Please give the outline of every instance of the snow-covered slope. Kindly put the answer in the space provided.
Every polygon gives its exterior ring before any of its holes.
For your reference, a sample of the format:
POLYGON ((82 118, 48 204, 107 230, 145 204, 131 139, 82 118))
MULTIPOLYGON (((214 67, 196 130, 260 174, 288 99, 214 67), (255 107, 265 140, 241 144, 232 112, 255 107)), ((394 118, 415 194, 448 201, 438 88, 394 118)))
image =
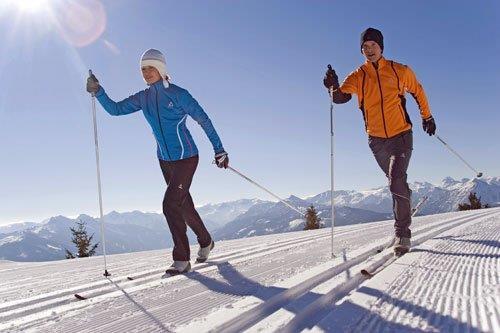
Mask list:
POLYGON ((19 263, 0 261, 0 331, 5 332, 187 332, 295 332, 303 330, 338 332, 421 332, 499 332, 500 284, 500 208, 450 213, 416 218, 413 227, 413 250, 368 280, 359 273, 360 268, 381 266, 391 255, 389 248, 376 255, 376 250, 386 245, 392 230, 392 222, 386 221, 336 228, 331 259, 330 229, 293 232, 218 242, 208 263, 193 265, 193 271, 186 275, 164 278, 163 271, 171 262, 169 251, 162 250, 107 256, 108 268, 112 276, 107 279, 103 277, 102 258, 98 257, 40 263, 19 263), (88 299, 80 301, 74 297, 75 292, 88 299))
POLYGON ((488 220, 478 224, 466 225, 443 233, 425 242, 387 268, 375 279, 369 281, 358 288, 346 299, 330 311, 315 327, 314 331, 376 332, 380 330, 397 332, 405 331, 452 332, 500 332, 500 280, 499 276, 500 238, 500 221, 488 220))
POLYGON ((0 227, 0 234, 14 233, 15 232, 24 230, 35 227, 39 225, 39 223, 31 222, 20 222, 18 223, 12 223, 7 225, 1 226, 0 227))

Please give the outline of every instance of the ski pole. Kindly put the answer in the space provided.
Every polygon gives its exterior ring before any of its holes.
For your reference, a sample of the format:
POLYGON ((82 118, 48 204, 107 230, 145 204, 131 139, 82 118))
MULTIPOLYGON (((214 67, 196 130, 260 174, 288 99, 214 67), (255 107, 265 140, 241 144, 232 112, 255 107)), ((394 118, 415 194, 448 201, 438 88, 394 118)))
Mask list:
POLYGON ((418 203, 415 208, 412 209, 412 213, 411 216, 413 217, 417 214, 421 207, 426 201, 428 198, 428 196, 423 196, 423 197, 418 203))
POLYGON ((454 150, 441 138, 437 135, 436 136, 436 137, 448 150, 454 154, 469 168, 476 173, 477 177, 479 178, 484 174, 481 172, 479 172, 475 169, 464 159, 454 150))
MULTIPOLYGON (((107 270, 106 251, 104 229, 103 213, 102 196, 101 184, 100 165, 99 153, 98 136, 96 114, 95 93, 91 94, 92 106, 93 123, 94 131, 95 153, 96 157, 97 182, 98 188, 98 195, 100 214, 100 219, 101 223, 100 227, 101 231, 101 242, 103 247, 104 269, 104 273, 103 275, 107 277, 111 275, 107 270)), ((92 72, 89 68, 89 76, 92 76, 92 72)))
POLYGON ((251 183, 255 185, 269 194, 293 210, 298 213, 303 217, 306 215, 295 207, 285 201, 278 196, 273 193, 253 180, 243 174, 230 166, 227 167, 227 168, 237 174, 251 183))
MULTIPOLYGON (((334 118, 333 95, 333 89, 329 88, 330 102, 330 121, 331 129, 330 127, 331 145, 331 184, 331 188, 330 192, 331 196, 331 220, 332 224, 331 229, 331 257, 334 258, 334 243, 333 239, 334 233, 334 118)), ((329 63, 328 68, 329 70, 333 70, 329 63)))

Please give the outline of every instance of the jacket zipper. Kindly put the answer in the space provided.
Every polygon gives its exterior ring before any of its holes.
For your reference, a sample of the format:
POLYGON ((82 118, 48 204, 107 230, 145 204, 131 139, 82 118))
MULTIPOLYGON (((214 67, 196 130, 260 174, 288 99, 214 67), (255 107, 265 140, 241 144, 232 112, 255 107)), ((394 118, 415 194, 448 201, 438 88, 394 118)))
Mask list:
POLYGON ((161 134, 163 139, 164 144, 167 151, 167 155, 168 155, 170 161, 172 161, 172 159, 169 153, 168 147, 165 139, 160 117, 159 108, 158 96, 159 94, 158 90, 155 85, 156 97, 156 105, 158 120, 159 125, 161 134))
POLYGON ((384 127, 384 131, 387 138, 389 138, 388 134, 387 133, 385 118, 383 104, 383 97, 381 85, 379 75, 378 68, 376 68, 376 70, 378 82, 380 92, 381 100, 381 110, 383 122, 384 127))

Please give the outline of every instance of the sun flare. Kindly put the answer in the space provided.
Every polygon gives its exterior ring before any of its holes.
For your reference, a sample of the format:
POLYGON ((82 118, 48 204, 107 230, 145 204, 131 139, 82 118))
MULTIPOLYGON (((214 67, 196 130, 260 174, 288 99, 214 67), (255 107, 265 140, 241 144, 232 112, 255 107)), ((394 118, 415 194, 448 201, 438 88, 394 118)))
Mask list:
POLYGON ((30 14, 34 14, 42 12, 46 10, 50 7, 50 0, 7 0, 8 4, 9 5, 15 8, 19 11, 23 13, 30 14))
POLYGON ((100 0, 0 0, 0 19, 9 18, 6 22, 9 27, 7 30, 10 40, 18 40, 21 34, 28 40, 27 42, 32 43, 34 39, 49 33, 56 33, 66 41, 73 46, 80 47, 86 46, 96 41, 102 34, 106 27, 106 11, 100 0))

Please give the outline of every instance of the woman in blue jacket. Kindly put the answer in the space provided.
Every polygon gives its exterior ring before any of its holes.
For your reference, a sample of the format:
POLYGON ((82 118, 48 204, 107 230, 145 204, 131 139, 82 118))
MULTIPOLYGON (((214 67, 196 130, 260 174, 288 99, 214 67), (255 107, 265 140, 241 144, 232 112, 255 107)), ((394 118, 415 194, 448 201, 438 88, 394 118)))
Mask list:
POLYGON ((166 69, 166 63, 164 55, 156 49, 149 49, 141 56, 141 69, 144 79, 149 87, 119 102, 110 99, 93 74, 87 79, 87 91, 94 94, 104 109, 111 115, 115 116, 128 114, 141 110, 152 129, 157 143, 157 153, 163 175, 167 184, 167 188, 163 202, 163 212, 167 220, 174 241, 173 256, 174 264, 167 270, 167 274, 178 274, 187 272, 191 269, 190 260, 190 249, 186 233, 188 225, 196 234, 200 247, 198 254, 197 263, 206 261, 210 252, 214 248, 214 243, 194 206, 189 190, 199 160, 197 147, 186 125, 187 115, 191 116, 202 127, 212 144, 215 152, 215 160, 218 167, 227 168, 229 160, 218 135, 209 118, 197 101, 190 95, 188 91, 170 82, 170 77, 166 69))

